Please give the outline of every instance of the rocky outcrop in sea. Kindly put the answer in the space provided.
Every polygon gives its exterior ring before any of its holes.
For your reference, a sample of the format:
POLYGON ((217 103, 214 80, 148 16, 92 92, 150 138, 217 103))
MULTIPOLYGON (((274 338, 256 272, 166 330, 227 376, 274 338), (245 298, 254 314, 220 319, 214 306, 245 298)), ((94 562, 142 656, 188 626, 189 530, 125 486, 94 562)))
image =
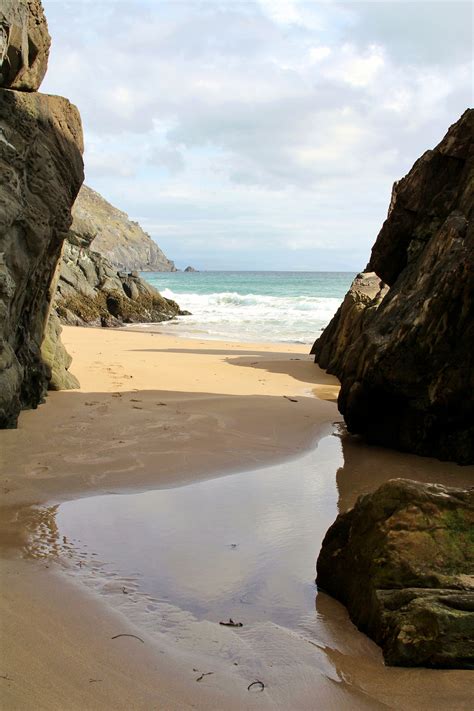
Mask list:
POLYGON ((63 244, 72 221, 71 209, 83 179, 82 144, 82 128, 78 110, 65 98, 40 94, 38 89, 47 67, 50 39, 41 3, 37 0, 3 0, 0 7, 0 314, 0 427, 15 427, 20 409, 35 407, 42 401, 50 378, 50 369, 42 357, 41 349, 45 327, 49 314, 53 283, 63 244))
POLYGON ((164 272, 177 271, 174 262, 168 259, 159 247, 137 222, 130 220, 127 214, 109 203, 98 193, 87 186, 83 184, 73 208, 74 223, 78 231, 94 236, 94 249, 105 257, 116 270, 131 271, 151 271, 164 272))
POLYGON ((465 490, 398 479, 385 483, 374 492, 360 497, 354 508, 338 516, 326 534, 317 563, 317 583, 319 588, 335 597, 347 606, 352 621, 382 647, 386 662, 391 665, 454 668, 474 668, 474 489, 465 490))
POLYGON ((312 348, 316 362, 342 380, 338 404, 350 432, 363 435, 367 441, 411 452, 466 464, 474 462, 474 202, 474 109, 468 109, 450 129, 439 145, 423 154, 406 176, 394 185, 388 216, 378 236, 366 271, 358 275, 338 312, 312 348))

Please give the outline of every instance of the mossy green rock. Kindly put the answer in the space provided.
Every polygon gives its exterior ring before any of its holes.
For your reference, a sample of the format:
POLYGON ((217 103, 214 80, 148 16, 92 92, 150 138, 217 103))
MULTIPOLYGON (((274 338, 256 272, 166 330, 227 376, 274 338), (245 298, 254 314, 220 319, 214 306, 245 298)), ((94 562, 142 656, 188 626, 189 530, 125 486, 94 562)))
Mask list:
POLYGON ((382 647, 386 663, 394 665, 457 668, 474 668, 474 489, 465 490, 399 479, 389 481, 374 492, 359 498, 354 508, 338 517, 325 536, 317 564, 317 585, 345 604, 354 623, 382 647))
POLYGON ((49 383, 49 390, 66 390, 79 388, 79 382, 73 374, 69 372, 69 368, 72 362, 72 358, 68 353, 62 343, 60 336, 62 329, 58 317, 53 311, 48 320, 41 349, 41 353, 43 360, 51 369, 51 377, 49 383))

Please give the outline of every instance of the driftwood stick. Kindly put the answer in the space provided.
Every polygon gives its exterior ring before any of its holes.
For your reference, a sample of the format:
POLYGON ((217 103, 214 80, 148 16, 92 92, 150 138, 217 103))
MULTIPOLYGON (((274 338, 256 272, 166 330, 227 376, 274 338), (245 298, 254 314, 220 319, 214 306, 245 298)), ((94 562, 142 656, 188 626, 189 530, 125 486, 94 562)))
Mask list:
POLYGON ((260 691, 263 691, 265 687, 265 685, 262 681, 258 680, 257 680, 253 682, 248 686, 248 690, 250 690, 253 686, 258 685, 260 689, 260 691))
POLYGON ((137 636, 133 634, 122 633, 114 636, 110 639, 116 639, 120 637, 131 637, 136 639, 143 643, 144 643, 144 640, 137 636))

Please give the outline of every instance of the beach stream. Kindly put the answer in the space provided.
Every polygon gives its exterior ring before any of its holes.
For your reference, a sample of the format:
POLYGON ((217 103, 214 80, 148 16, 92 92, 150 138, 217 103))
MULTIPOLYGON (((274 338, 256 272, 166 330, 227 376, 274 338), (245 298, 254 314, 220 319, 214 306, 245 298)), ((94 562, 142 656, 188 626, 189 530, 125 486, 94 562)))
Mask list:
MULTIPOLYGON (((115 493, 79 499, 61 504, 55 514, 56 537, 69 572, 110 603, 115 605, 145 633, 160 639, 170 638, 196 661, 196 669, 217 673, 226 667, 241 677, 243 686, 257 679, 265 683, 264 697, 258 704, 278 708, 364 709, 381 708, 408 709, 468 709, 472 702, 469 672, 386 668, 379 648, 353 627, 344 608, 315 587, 315 562, 324 534, 340 510, 348 509, 359 495, 396 476, 455 485, 469 485, 473 467, 462 468, 452 464, 367 447, 335 429, 332 434, 321 439, 316 448, 289 462, 178 487, 135 493, 115 493), (231 619, 243 627, 233 628, 218 625, 231 619)), ((46 545, 40 535, 31 544, 32 549, 46 545)), ((212 686, 212 674, 203 681, 212 686)), ((257 685, 248 694, 262 692, 257 685)))

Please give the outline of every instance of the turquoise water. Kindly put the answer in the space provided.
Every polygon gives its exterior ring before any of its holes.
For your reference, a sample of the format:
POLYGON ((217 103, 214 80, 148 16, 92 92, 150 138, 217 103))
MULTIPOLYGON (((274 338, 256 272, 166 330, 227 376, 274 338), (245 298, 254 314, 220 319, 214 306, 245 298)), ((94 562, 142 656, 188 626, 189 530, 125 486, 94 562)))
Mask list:
POLYGON ((152 284, 166 297, 176 300, 182 308, 191 312, 192 316, 181 317, 167 325, 160 325, 160 331, 171 331, 184 336, 224 340, 297 343, 310 344, 327 324, 339 306, 355 274, 351 272, 200 272, 192 273, 179 272, 175 273, 143 273, 142 276, 152 284))

